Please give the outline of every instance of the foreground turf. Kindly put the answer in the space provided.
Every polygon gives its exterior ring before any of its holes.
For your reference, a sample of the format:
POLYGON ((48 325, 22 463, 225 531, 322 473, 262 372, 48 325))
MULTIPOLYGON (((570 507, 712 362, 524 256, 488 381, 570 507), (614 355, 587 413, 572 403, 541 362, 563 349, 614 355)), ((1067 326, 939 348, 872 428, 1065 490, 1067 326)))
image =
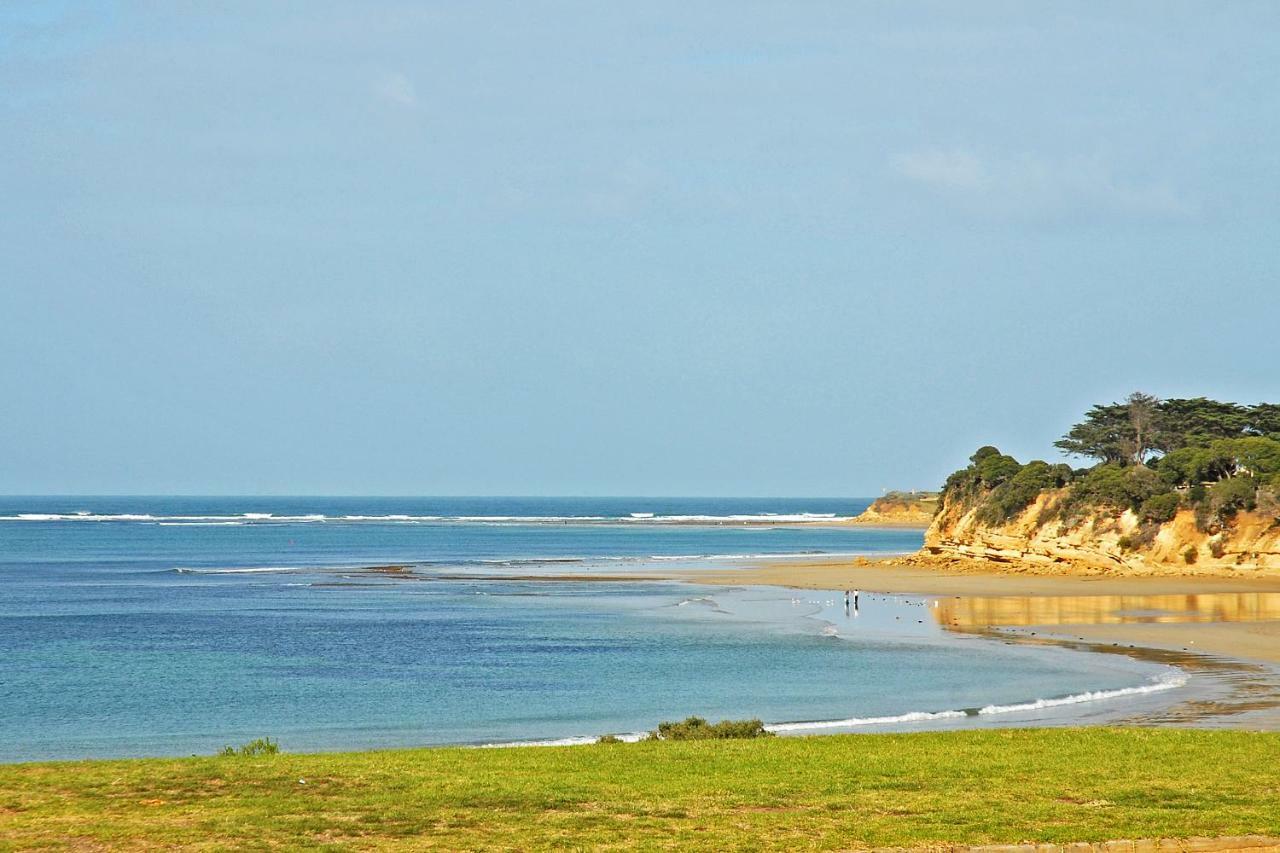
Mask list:
POLYGON ((600 847, 827 848, 955 842, 1067 841, 1280 833, 1280 734, 1162 730, 1083 729, 877 735, 492 750, 445 749, 338 754, 64 763, 0 766, 0 848, 189 846, 227 848, 295 846, 490 848, 600 847))

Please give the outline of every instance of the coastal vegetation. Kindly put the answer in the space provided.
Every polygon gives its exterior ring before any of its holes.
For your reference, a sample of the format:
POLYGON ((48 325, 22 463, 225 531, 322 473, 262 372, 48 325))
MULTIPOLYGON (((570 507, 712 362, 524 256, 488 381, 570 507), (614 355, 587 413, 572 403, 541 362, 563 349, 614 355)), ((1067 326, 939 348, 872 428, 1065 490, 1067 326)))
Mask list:
POLYGON ((0 849, 207 847, 522 849, 574 848, 813 849, 965 843, 1059 842, 1280 833, 1280 794, 1273 769, 1280 764, 1280 734, 1228 731, 1089 728, 834 736, 716 741, 652 741, 597 748, 431 749, 332 754, 46 763, 0 766, 0 849))
POLYGON ((253 757, 278 754, 279 750, 278 742, 268 737, 266 738, 259 738, 244 744, 238 748, 230 745, 226 746, 216 754, 221 757, 229 757, 238 756, 253 757))
MULTIPOLYGON (((1060 530, 1070 530, 1101 514, 1132 513, 1138 526, 1118 541, 1123 550, 1139 550, 1150 545, 1161 528, 1185 510, 1193 514, 1197 531, 1216 535, 1230 528, 1238 513, 1254 511, 1280 519, 1280 404, 1246 406, 1201 398, 1161 400, 1138 392, 1119 403, 1095 406, 1055 444, 1067 454, 1094 460, 1093 466, 1074 469, 1069 465, 1036 460, 1024 464, 991 446, 980 448, 970 459, 970 464, 947 478, 938 514, 971 512, 979 525, 998 526, 1014 520, 1037 503, 1040 507, 1032 523, 1038 527, 1057 522, 1060 530)), ((1194 564, 1198 554, 1184 551, 1184 562, 1194 564)))
POLYGON ((724 720, 710 725, 703 717, 691 716, 683 721, 677 722, 666 721, 659 723, 657 730, 651 733, 650 738, 661 740, 705 740, 748 739, 774 736, 772 732, 768 731, 760 719, 736 720, 724 720))
POLYGON ((924 491, 889 491, 877 499, 861 514, 853 519, 855 523, 871 526, 890 526, 927 527, 939 505, 939 493, 924 491))

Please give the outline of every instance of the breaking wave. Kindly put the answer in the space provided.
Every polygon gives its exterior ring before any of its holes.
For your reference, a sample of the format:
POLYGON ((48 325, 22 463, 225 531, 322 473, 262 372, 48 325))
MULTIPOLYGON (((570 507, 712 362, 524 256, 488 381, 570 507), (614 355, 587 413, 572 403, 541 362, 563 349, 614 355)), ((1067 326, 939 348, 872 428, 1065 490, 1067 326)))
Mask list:
POLYGON ((1189 678, 1180 670, 1161 675, 1148 684, 1108 690, 1092 691, 1058 697, 1044 698, 1009 704, 994 704, 976 708, 935 711, 913 711, 898 715, 871 717, 859 717, 837 720, 790 722, 767 725, 765 729, 777 733, 786 733, 832 729, 854 728, 863 726, 919 722, 935 720, 971 717, 983 717, 1002 714, 1034 711, 1057 707, 1160 692, 1185 686, 1189 678))
MULTIPOLYGON (((951 719, 958 719, 1046 709, 1059 706, 1114 699, 1129 696, 1155 693, 1181 687, 1187 683, 1187 676, 1179 670, 1164 675, 1149 684, 1111 690, 1094 691, 1064 696, 1003 705, 993 705, 977 708, 936 711, 913 711, 900 714, 829 720, 775 723, 765 725, 765 729, 776 734, 800 734, 827 730, 856 728, 864 726, 909 724, 951 719)), ((598 736, 574 736, 555 739, 531 740, 481 744, 478 748, 500 748, 526 746, 573 746, 596 743, 598 736)), ((636 742, 648 736, 647 731, 613 735, 624 742, 636 742)))
POLYGON ((791 524, 830 521, 838 519, 835 513, 695 515, 662 515, 640 512, 618 515, 419 515, 396 514, 376 515, 331 515, 319 514, 279 515, 261 512, 247 512, 231 515, 158 515, 147 513, 108 513, 74 512, 70 513, 20 513, 0 517, 0 522, 116 522, 164 524, 290 524, 307 523, 358 524, 606 524, 651 525, 791 524))

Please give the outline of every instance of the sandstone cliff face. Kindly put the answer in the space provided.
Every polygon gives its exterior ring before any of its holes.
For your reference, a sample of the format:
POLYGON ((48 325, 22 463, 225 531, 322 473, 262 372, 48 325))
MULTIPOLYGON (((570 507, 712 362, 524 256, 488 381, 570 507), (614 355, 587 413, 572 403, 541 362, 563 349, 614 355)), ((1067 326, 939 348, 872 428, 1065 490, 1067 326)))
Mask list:
POLYGON ((1065 490, 1046 490, 1019 516, 1000 526, 982 525, 976 519, 977 508, 945 505, 925 534, 925 552, 940 557, 970 558, 993 562, 1048 568, 1056 566, 1142 573, 1220 573, 1224 571, 1280 575, 1280 524, 1272 514, 1240 513, 1229 526, 1216 531, 1198 531, 1193 511, 1181 510, 1173 520, 1155 528, 1145 528, 1133 512, 1099 511, 1070 529, 1055 519, 1040 525, 1041 513, 1062 496, 1065 490))
POLYGON ((861 514, 853 519, 854 523, 872 526, 897 526, 926 528, 932 522, 939 497, 936 493, 892 493, 874 501, 870 507, 861 514))

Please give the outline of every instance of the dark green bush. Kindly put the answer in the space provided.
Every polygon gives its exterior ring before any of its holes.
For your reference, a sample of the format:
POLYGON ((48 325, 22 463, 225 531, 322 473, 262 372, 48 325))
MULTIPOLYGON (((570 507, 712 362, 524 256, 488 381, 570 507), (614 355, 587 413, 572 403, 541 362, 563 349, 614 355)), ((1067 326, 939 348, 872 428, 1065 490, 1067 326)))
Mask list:
POLYGON ((625 742, 614 735, 609 734, 601 736, 597 739, 596 743, 601 745, 614 744, 619 744, 625 742))
POLYGON ((244 744, 238 749, 228 745, 216 754, 223 757, 240 756, 250 757, 279 754, 279 747, 277 742, 269 738, 259 738, 244 744))
POLYGON ((1130 466, 1124 467, 1111 463, 1098 465, 1072 484, 1071 504, 1087 506, 1109 506, 1119 509, 1132 509, 1137 511, 1148 498, 1168 491, 1167 486, 1154 471, 1143 466, 1130 466))
POLYGON ((773 736, 759 719, 741 720, 724 720, 711 725, 703 718, 692 716, 680 722, 665 721, 660 723, 656 731, 650 734, 652 739, 664 740, 748 739, 773 736))
POLYGON ((1229 474, 1233 468, 1230 457, 1206 447, 1190 446, 1172 451, 1159 461, 1156 469, 1162 481, 1171 487, 1197 484, 1215 481, 1229 474))
POLYGON ((1013 457, 1002 454, 994 447, 986 446, 975 452, 970 458, 970 465, 951 474, 944 484, 942 497, 937 506, 939 513, 944 505, 950 507, 967 507, 984 498, 986 491, 1014 477, 1023 468, 1013 457))
POLYGON ((1137 393, 1121 403, 1096 407, 1056 445, 1070 454, 1088 456, 1100 461, 1095 467, 1073 471, 1067 466, 1034 461, 1024 466, 992 445, 981 447, 970 457, 970 465, 948 477, 938 509, 954 516, 973 511, 978 524, 997 526, 1015 519, 1047 489, 1070 488, 1044 507, 1035 523, 1042 525, 1058 519, 1065 530, 1072 528, 1102 509, 1135 511, 1143 522, 1143 539, 1153 535, 1148 527, 1169 522, 1183 506, 1194 510, 1198 529, 1214 534, 1239 511, 1280 512, 1280 404, 1239 405, 1200 398, 1161 400, 1137 393))
POLYGON ((1264 476, 1280 472, 1280 442, 1267 437, 1257 436, 1251 436, 1242 438, 1216 441, 1210 446, 1211 450, 1222 457, 1230 459, 1234 470, 1242 469, 1254 475, 1264 476))
POLYGON ((1257 482, 1252 476, 1237 476, 1213 484, 1208 490, 1210 508, 1221 518, 1229 518, 1238 512, 1251 510, 1256 506, 1257 482))
POLYGON ((997 447, 987 445, 980 448, 970 457, 970 461, 975 467, 979 465, 988 458, 1000 456, 1001 454, 997 447))
POLYGON ((1192 565, 1196 563, 1198 558, 1198 550, 1194 547, 1190 546, 1186 548, 1183 554, 1184 562, 1188 565, 1192 565))
POLYGON ((985 524, 999 524, 1014 518, 1033 502, 1043 490, 1062 487, 1068 483, 1072 476, 1071 468, 1065 465, 1052 465, 1040 460, 1034 460, 1019 469, 1010 480, 996 487, 985 500, 978 514, 978 520, 985 524))
POLYGON ((1264 477, 1280 471, 1280 442, 1261 436, 1248 436, 1237 438, 1216 440, 1205 446, 1191 445, 1172 451, 1159 461, 1157 469, 1161 478, 1170 486, 1191 485, 1222 480, 1242 472, 1264 477))
POLYGON ((1022 467, 1014 457, 1001 454, 988 456, 976 465, 979 480, 988 488, 997 486, 1010 480, 1018 474, 1022 467))
POLYGON ((1155 495, 1143 501, 1138 513, 1143 520, 1160 524, 1170 521, 1176 516, 1181 502, 1180 496, 1172 492, 1167 492, 1155 495))

